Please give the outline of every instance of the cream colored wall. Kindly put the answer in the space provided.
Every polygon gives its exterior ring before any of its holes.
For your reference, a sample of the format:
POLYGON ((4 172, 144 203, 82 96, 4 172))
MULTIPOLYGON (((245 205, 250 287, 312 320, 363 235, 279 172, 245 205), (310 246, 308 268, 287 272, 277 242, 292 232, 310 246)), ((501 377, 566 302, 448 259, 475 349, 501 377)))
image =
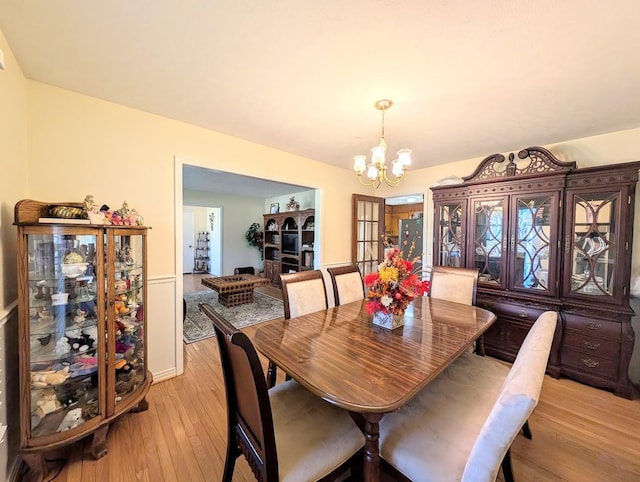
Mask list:
POLYGON ((0 431, 2 438, 0 445, 0 480, 9 480, 16 475, 11 473, 17 451, 19 436, 18 319, 17 312, 17 239, 16 228, 14 224, 14 204, 27 196, 27 158, 28 154, 27 117, 27 83, 1 31, 0 32, 0 46, 5 58, 5 69, 0 71, 0 250, 0 431))
POLYGON ((351 172, 263 146, 172 120, 35 82, 28 81, 29 180, 28 193, 31 198, 46 201, 80 201, 90 192, 98 203, 118 208, 125 199, 130 208, 136 208, 144 216, 145 224, 152 227, 149 233, 149 304, 159 316, 149 321, 149 365, 157 380, 172 376, 178 365, 182 347, 178 342, 171 347, 169 341, 179 341, 182 335, 176 324, 176 297, 166 297, 167 285, 176 286, 176 249, 174 184, 175 174, 174 158, 179 158, 188 164, 288 183, 309 186, 327 192, 331 195, 316 194, 316 200, 323 200, 318 214, 325 219, 330 212, 329 229, 322 231, 324 259, 329 262, 349 260, 350 208, 350 195, 359 185, 351 172), (344 236, 330 236, 335 232, 344 233, 344 236))

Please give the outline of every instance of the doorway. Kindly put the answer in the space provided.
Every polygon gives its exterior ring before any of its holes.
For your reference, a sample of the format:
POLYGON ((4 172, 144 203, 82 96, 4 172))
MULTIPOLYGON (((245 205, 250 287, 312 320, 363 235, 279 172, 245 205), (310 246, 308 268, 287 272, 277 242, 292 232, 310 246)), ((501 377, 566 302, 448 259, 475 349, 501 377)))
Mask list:
POLYGON ((398 247, 403 254, 403 258, 414 263, 414 269, 422 270, 425 249, 424 202, 423 194, 397 197, 385 199, 385 236, 389 245, 398 247))

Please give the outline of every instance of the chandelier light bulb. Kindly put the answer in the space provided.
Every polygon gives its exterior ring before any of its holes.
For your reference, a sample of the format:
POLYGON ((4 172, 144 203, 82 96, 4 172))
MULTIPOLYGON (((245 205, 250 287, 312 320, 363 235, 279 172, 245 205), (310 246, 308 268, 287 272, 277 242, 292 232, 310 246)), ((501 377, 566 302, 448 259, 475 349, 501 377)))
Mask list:
POLYGON ((411 149, 405 149, 402 149, 397 152, 398 157, 398 161, 404 166, 407 167, 411 164, 411 153, 412 153, 411 149))
POLYGON ((366 156, 364 155, 358 155, 354 156, 354 170, 358 175, 362 175, 366 169, 366 156))

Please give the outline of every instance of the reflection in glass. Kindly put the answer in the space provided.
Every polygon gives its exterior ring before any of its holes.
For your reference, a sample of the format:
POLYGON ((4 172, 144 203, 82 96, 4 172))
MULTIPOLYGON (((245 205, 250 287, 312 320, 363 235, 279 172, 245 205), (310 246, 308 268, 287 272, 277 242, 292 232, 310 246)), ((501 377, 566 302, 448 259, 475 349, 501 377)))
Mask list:
POLYGON ((144 290, 142 284, 144 279, 143 252, 143 245, 144 239, 141 235, 127 236, 119 236, 114 236, 115 260, 114 299, 109 303, 110 309, 114 310, 116 330, 115 335, 115 359, 113 365, 115 371, 116 389, 115 399, 116 403, 122 402, 144 382, 146 371, 146 365, 144 357, 144 328, 145 302, 143 298, 144 290))
POLYGON ((31 415, 30 422, 31 438, 45 436, 80 425, 100 414, 98 366, 98 319, 96 271, 96 249, 98 238, 94 235, 56 234, 31 234, 27 236, 28 278, 28 305, 30 348, 29 354, 31 399, 31 415))
POLYGON ((572 257, 572 279, 571 286, 572 292, 600 296, 613 296, 613 289, 617 251, 613 238, 614 234, 615 216, 618 201, 617 194, 600 193, 594 196, 574 196, 574 239, 572 257))
POLYGON ((453 204, 447 204, 440 206, 439 216, 440 216, 439 230, 437 234, 439 242, 438 264, 443 266, 462 267, 461 250, 463 245, 462 236, 462 203, 455 203, 453 204))
POLYGON ((515 276, 514 287, 542 290, 549 290, 549 268, 548 263, 550 240, 552 197, 525 198, 517 198, 517 212, 516 255, 515 276))
POLYGON ((500 283, 502 278, 502 268, 501 259, 502 255, 503 217, 504 208, 502 200, 489 200, 487 201, 476 201, 474 204, 474 238, 473 242, 474 256, 474 267, 479 268, 479 282, 489 282, 500 283))

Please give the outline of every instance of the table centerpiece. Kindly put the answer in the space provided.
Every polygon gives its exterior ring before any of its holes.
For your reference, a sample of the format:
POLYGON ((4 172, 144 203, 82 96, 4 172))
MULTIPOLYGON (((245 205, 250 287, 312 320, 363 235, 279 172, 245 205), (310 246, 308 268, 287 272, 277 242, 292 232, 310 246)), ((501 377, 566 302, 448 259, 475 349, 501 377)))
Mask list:
POLYGON ((373 315, 373 323, 384 328, 394 329, 404 325, 404 314, 407 307, 413 300, 429 291, 430 285, 429 281, 423 281, 414 270, 414 266, 412 262, 403 259, 401 251, 396 247, 386 252, 384 261, 378 267, 378 272, 365 275, 365 286, 367 287, 366 306, 367 312, 373 315))

